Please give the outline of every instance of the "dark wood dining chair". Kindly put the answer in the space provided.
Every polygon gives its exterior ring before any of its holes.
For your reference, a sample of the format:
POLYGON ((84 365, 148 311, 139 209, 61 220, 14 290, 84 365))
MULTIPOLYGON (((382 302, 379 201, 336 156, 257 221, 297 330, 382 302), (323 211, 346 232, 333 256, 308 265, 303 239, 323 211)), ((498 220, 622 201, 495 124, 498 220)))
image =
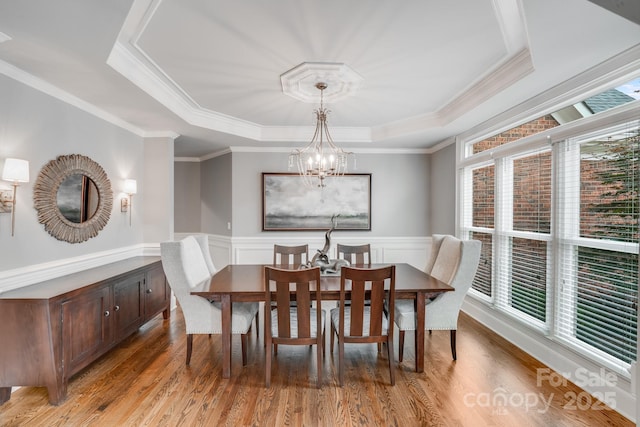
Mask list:
MULTIPOLYGON (((370 244, 354 245, 347 245, 337 244, 337 254, 339 259, 345 259, 352 265, 370 265, 372 261, 370 244)), ((365 300, 366 305, 370 304, 369 300, 365 300)), ((378 346, 379 351, 381 351, 381 343, 378 346)), ((347 299, 346 304, 349 305, 350 303, 347 299)))
POLYGON ((354 245, 349 245, 337 244, 337 254, 339 259, 343 259, 347 260, 351 264, 363 265, 372 263, 370 244, 354 245))
POLYGON ((339 362, 339 382, 343 387, 344 379, 344 343, 386 343, 388 354, 391 385, 395 385, 395 377, 393 347, 393 339, 395 288, 395 265, 374 269, 362 269, 350 267, 342 267, 340 285, 340 306, 331 310, 331 352, 333 352, 334 344, 334 336, 338 336, 339 362), (351 292, 351 305, 345 305, 348 281, 351 292), (386 298, 389 302, 389 313, 385 316, 384 303, 386 298), (365 296, 369 294, 370 305, 365 305, 365 296))
POLYGON ((265 301, 269 305, 274 302, 273 309, 267 311, 265 321, 266 362, 265 373, 265 386, 270 388, 271 378, 272 352, 273 345, 273 354, 277 354, 277 345, 317 345, 317 387, 320 388, 322 383, 322 363, 324 335, 325 313, 322 309, 320 287, 320 267, 298 270, 288 270, 265 266, 265 301), (295 305, 289 304, 292 300, 297 301, 295 305), (311 306, 313 301, 316 301, 315 307, 311 306))
POLYGON ((279 245, 275 244, 273 254, 273 265, 283 268, 296 268, 299 266, 308 262, 308 245, 288 246, 279 245))

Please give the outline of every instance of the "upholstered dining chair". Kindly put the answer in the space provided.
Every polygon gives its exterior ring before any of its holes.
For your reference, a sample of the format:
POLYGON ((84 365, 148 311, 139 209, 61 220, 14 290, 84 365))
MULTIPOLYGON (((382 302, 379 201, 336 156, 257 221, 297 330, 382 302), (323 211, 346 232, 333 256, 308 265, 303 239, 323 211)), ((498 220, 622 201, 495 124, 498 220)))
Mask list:
MULTIPOLYGON (((192 352, 194 334, 222 334, 221 311, 218 303, 213 303, 202 297, 190 293, 194 288, 209 281, 215 268, 209 254, 207 236, 200 237, 189 236, 181 240, 161 243, 161 253, 162 265, 169 284, 183 312, 186 327, 187 343, 186 365, 190 364, 192 352)), ((247 361, 247 334, 251 327, 253 318, 257 318, 259 303, 233 303, 232 326, 232 333, 241 334, 243 366, 247 361)))
MULTIPOLYGON (((218 271, 213 262, 213 259, 211 255, 209 244, 209 237, 205 234, 200 234, 196 235, 192 235, 199 245, 204 259, 208 269, 211 276, 217 273, 218 271)), ((260 317, 257 311, 255 318, 256 328, 256 335, 259 336, 260 325, 259 321, 260 317)), ((258 307, 259 307, 259 303, 249 303, 258 307)), ((219 303, 215 303, 213 304, 219 307, 219 303)))
POLYGON ((427 274, 431 274, 432 269, 436 259, 443 240, 447 236, 443 234, 434 234, 431 238, 431 249, 427 263, 424 270, 427 274))
POLYGON ((342 267, 340 283, 340 306, 331 310, 331 352, 333 352, 334 344, 334 337, 338 336, 339 380, 341 387, 344 383, 344 343, 387 343, 391 385, 395 385, 395 375, 393 349, 393 334, 395 290, 395 265, 374 269, 364 269, 349 267, 342 267), (351 305, 345 305, 346 289, 346 282, 350 282, 351 296, 351 305), (365 305, 365 293, 370 290, 370 305, 365 305), (385 300, 389 301, 389 312, 385 315, 384 304, 385 300))
POLYGON ((357 265, 371 264, 372 262, 370 244, 354 245, 349 245, 337 244, 337 258, 346 260, 351 264, 359 264, 357 265))
POLYGON ((308 262, 308 245, 288 246, 279 245, 275 244, 273 254, 273 265, 284 268, 296 268, 299 266, 308 262))
POLYGON ((322 308, 321 294, 319 290, 320 284, 320 267, 297 270, 281 269, 265 266, 265 300, 267 304, 275 303, 270 313, 266 313, 265 324, 266 359, 265 374, 265 387, 270 387, 271 379, 272 349, 273 345, 273 354, 277 354, 277 345, 317 345, 317 388, 322 386, 322 361, 324 342, 324 329, 326 313, 322 308), (295 305, 289 304, 292 299, 296 301, 295 305), (315 301, 315 308, 311 305, 315 301))
MULTIPOLYGON (((453 360, 457 360, 456 345, 456 335, 459 312, 465 296, 470 288, 478 267, 480 256, 481 242, 476 240, 461 240, 453 236, 448 235, 443 238, 431 271, 431 276, 452 286, 456 290, 442 293, 432 300, 427 300, 427 306, 425 312, 425 328, 430 331, 435 330, 449 330, 451 350, 453 360)), ((399 361, 402 363, 405 331, 416 329, 416 317, 413 300, 396 300, 395 305, 395 321, 399 331, 399 361)))

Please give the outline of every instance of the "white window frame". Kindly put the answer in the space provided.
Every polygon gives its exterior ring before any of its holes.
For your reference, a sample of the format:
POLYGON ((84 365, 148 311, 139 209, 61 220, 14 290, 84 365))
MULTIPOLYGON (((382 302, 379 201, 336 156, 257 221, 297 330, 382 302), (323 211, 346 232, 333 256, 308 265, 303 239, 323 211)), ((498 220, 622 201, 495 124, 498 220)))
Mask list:
MULTIPOLYGON (((468 237, 470 232, 479 232, 492 234, 493 245, 492 294, 491 298, 473 289, 469 290, 469 296, 482 302, 524 324, 533 330, 628 378, 630 365, 615 358, 576 339, 572 339, 559 336, 558 325, 567 322, 575 328, 576 316, 559 310, 560 299, 555 297, 565 290, 574 290, 577 286, 577 273, 570 276, 574 279, 561 281, 561 260, 576 256, 578 246, 598 248, 638 254, 639 243, 607 241, 579 237, 579 227, 577 218, 559 210, 556 206, 560 200, 570 198, 579 201, 579 195, 565 194, 559 191, 559 176, 569 170, 579 175, 579 142, 613 132, 639 119, 640 109, 638 101, 589 117, 473 155, 469 147, 487 136, 458 140, 458 187, 459 201, 457 228, 461 236, 468 237), (542 238, 548 241, 547 274, 547 311, 545 325, 536 324, 525 314, 511 308, 506 303, 509 289, 498 282, 499 274, 498 268, 504 269, 511 266, 496 266, 496 262, 508 250, 509 237, 540 238, 542 233, 515 232, 506 228, 510 223, 508 217, 500 217, 501 207, 510 199, 508 194, 502 191, 509 175, 508 158, 530 153, 557 140, 552 149, 552 225, 550 234, 542 238), (496 215, 493 229, 472 226, 471 217, 473 202, 472 196, 471 170, 495 163, 495 187, 494 211, 496 215), (567 156, 559 156, 559 150, 571 148, 573 143, 578 145, 577 160, 567 156), (577 161, 578 166, 566 164, 577 161), (564 163, 559 163, 560 157, 564 163)), ((517 123, 510 127, 518 127, 517 123)))

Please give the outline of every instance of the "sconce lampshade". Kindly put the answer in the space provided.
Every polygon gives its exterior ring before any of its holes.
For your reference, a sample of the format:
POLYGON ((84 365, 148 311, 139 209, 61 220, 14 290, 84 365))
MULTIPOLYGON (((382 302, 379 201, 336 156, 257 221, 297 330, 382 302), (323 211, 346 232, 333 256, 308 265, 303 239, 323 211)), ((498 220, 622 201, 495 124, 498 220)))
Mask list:
POLYGON ((3 180, 10 181, 16 183, 20 182, 25 183, 29 182, 29 163, 27 160, 8 158, 5 161, 2 177, 3 180))
POLYGON ((137 192, 137 181, 133 179, 126 179, 124 183, 124 193, 129 194, 136 194, 137 192))

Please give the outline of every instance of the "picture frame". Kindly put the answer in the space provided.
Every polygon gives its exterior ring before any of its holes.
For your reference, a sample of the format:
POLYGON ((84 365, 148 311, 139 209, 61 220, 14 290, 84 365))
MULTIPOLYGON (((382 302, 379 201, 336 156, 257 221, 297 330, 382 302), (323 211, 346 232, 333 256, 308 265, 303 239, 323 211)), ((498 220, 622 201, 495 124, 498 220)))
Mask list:
POLYGON ((303 176, 293 173, 278 173, 262 172, 262 205, 263 209, 262 226, 262 231, 313 231, 326 230, 332 227, 332 218, 335 218, 335 230, 354 230, 371 231, 371 174, 350 173, 338 176, 324 178, 325 187, 310 187, 305 185, 303 176))

